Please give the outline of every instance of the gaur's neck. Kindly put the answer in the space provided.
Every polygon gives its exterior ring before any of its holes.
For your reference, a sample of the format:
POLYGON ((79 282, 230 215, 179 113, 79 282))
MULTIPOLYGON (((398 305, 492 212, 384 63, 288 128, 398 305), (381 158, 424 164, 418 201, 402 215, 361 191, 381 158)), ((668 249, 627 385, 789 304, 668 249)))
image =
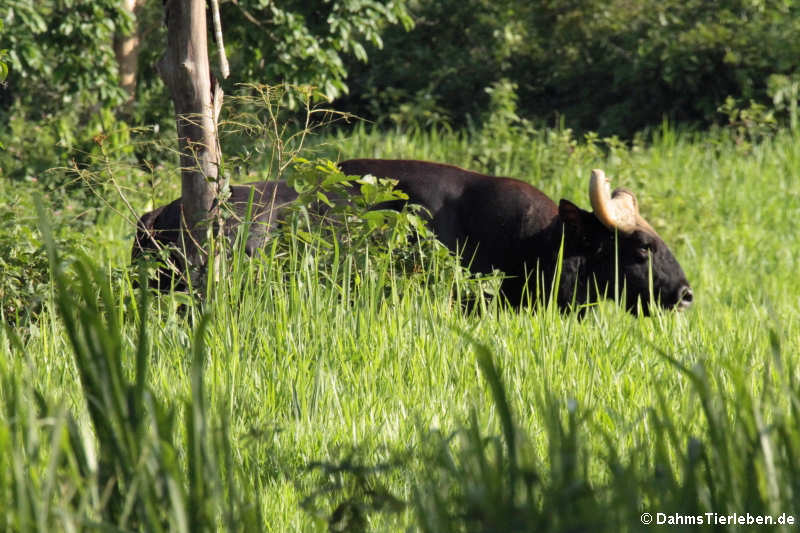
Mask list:
POLYGON ((579 255, 566 255, 562 258, 557 297, 557 301, 559 308, 564 309, 571 307, 576 307, 586 303, 589 299, 590 295, 587 290, 590 286, 587 275, 586 258, 579 255))
POLYGON ((558 227, 552 231, 550 236, 552 249, 554 250, 552 266, 548 275, 551 281, 556 274, 559 256, 561 252, 561 265, 556 300, 560 309, 565 310, 571 308, 576 309, 586 304, 595 302, 602 298, 608 287, 597 279, 595 274, 596 266, 589 263, 584 246, 579 242, 572 242, 567 234, 563 234, 563 226, 559 221, 558 227))

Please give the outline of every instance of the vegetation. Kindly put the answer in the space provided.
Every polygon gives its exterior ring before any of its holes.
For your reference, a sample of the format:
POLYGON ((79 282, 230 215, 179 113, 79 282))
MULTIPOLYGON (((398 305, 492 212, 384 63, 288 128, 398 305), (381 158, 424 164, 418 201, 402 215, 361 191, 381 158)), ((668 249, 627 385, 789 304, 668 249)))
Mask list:
POLYGON ((12 0, 0 11, 0 193, 0 529, 14 531, 583 531, 646 531, 677 515, 705 520, 695 530, 789 529, 800 521, 799 312, 800 206, 796 6, 769 0, 625 2, 396 1, 346 0, 324 3, 236 0, 220 5, 233 72, 220 125, 224 174, 234 183, 286 177, 303 198, 263 251, 251 258, 242 255, 243 232, 233 244, 216 242, 221 251, 201 291, 158 294, 137 288, 147 273, 129 265, 135 217, 179 195, 174 122, 152 66, 163 45, 159 3, 146 3, 130 12, 111 1, 12 0), (370 212, 368 206, 397 193, 380 180, 347 181, 333 162, 350 157, 421 158, 524 179, 550 195, 586 206, 589 169, 603 167, 614 183, 636 191, 643 214, 672 247, 695 291, 690 311, 633 318, 612 301, 596 305, 582 318, 545 307, 510 311, 494 298, 501 274, 472 277, 427 233, 414 212, 370 212), (120 87, 109 40, 134 31, 142 39, 134 104, 120 87), (354 196, 333 224, 310 218, 306 206, 345 188, 354 196), (787 522, 765 527, 719 521, 732 513, 787 522), (318 88, 260 85, 260 81, 314 82, 318 88), (375 123, 354 122, 346 111, 365 115, 375 123))
MULTIPOLYGON (((125 267, 132 226, 121 222, 101 223, 83 231, 83 242, 108 241, 104 271, 83 258, 55 270, 39 317, 2 333, 2 502, 15 502, 4 514, 6 527, 21 530, 111 525, 124 529, 192 529, 199 524, 217 529, 332 530, 425 530, 570 529, 640 530, 640 513, 796 514, 798 326, 797 254, 792 245, 800 199, 792 171, 800 159, 797 138, 786 132, 747 144, 728 131, 702 135, 677 133, 666 125, 645 142, 626 147, 613 139, 574 139, 568 131, 531 132, 503 153, 505 139, 441 133, 387 135, 366 130, 319 139, 309 154, 422 157, 486 168, 480 158, 495 147, 502 158, 491 164, 500 173, 526 177, 553 196, 572 198, 584 206, 587 171, 597 165, 639 194, 644 212, 678 255, 697 294, 696 307, 686 314, 663 313, 649 319, 630 317, 612 303, 599 305, 582 320, 547 309, 536 313, 505 311, 483 295, 493 290, 493 279, 470 280, 446 257, 430 252, 424 269, 392 273, 397 252, 356 247, 328 254, 330 238, 307 239, 295 228, 251 262, 231 257, 215 293, 202 305, 178 293, 148 298, 133 289, 125 267), (479 297, 480 314, 463 313, 458 301, 472 295, 479 297)), ((147 194, 133 195, 134 206, 145 206, 147 194)), ((75 255, 61 251, 56 267, 75 255)))
POLYGON ((646 126, 656 126, 664 119, 705 126, 721 121, 716 111, 730 95, 746 107, 751 100, 764 105, 791 85, 798 67, 797 4, 780 0, 724 0, 710 3, 702 0, 604 0, 521 2, 510 0, 448 0, 412 2, 415 30, 407 33, 388 27, 383 50, 369 50, 370 64, 349 63, 351 93, 342 107, 383 123, 436 120, 457 127, 484 120, 489 98, 486 89, 505 80, 519 90, 522 116, 552 126, 563 121, 575 130, 630 137, 646 126))
MULTIPOLYGON (((134 14, 127 12, 120 0, 13 0, 0 5, 0 19, 6 22, 0 34, 0 50, 7 49, 10 74, 6 86, 0 88, 0 121, 9 126, 0 131, 0 141, 7 149, 0 153, 0 176, 23 180, 38 177, 49 168, 74 164, 83 165, 99 153, 97 139, 120 141, 117 147, 128 146, 127 162, 142 164, 149 156, 129 144, 128 136, 132 128, 154 128, 174 132, 175 122, 168 95, 154 65, 164 52, 166 40, 162 5, 158 2, 139 2, 134 14), (120 85, 119 69, 112 44, 114 36, 132 34, 139 38, 134 104, 127 105, 128 96, 120 85)), ((387 25, 400 24, 407 28, 411 23, 402 0, 338 0, 334 2, 266 2, 262 0, 241 0, 220 3, 232 76, 225 81, 224 90, 232 95, 239 84, 255 82, 314 84, 321 98, 332 99, 347 91, 346 71, 342 57, 349 54, 361 61, 367 61, 366 44, 381 47, 380 31, 387 25)))
MULTIPOLYGON (((632 3, 626 0, 557 0, 529 3, 506 0, 341 0, 330 2, 241 0, 220 3, 232 75, 223 85, 229 95, 243 82, 313 84, 325 99, 337 98, 336 107, 388 127, 448 127, 455 129, 482 124, 491 117, 489 89, 502 85, 517 93, 520 117, 538 125, 569 127, 580 133, 592 131, 629 139, 644 128, 657 127, 664 119, 703 128, 728 121, 718 110, 730 96, 737 109, 747 109, 753 103, 774 108, 774 119, 783 124, 797 124, 798 6, 782 0, 645 0, 632 3)), ((0 120, 9 126, 0 131, 0 174, 17 180, 40 176, 48 168, 86 161, 86 155, 97 154, 97 136, 124 138, 131 128, 174 129, 174 119, 164 87, 154 68, 165 44, 162 7, 156 2, 138 2, 133 16, 116 0, 13 0, 0 7, 0 50, 7 49, 10 77, 0 92, 0 120), (127 105, 110 43, 116 35, 132 33, 140 39, 133 105, 127 105)), ((130 162, 142 163, 149 155, 131 147, 130 162)))

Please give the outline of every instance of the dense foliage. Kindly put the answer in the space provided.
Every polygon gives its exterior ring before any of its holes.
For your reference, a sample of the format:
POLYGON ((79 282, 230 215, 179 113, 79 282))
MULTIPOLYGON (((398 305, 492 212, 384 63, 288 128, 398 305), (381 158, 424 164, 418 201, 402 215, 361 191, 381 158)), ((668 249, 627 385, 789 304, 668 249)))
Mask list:
MULTIPOLYGON (((128 267, 135 217, 178 196, 174 120, 154 66, 164 39, 160 2, 148 1, 132 16, 111 0, 5 0, 0 8, 0 220, 0 530, 293 531, 650 531, 640 513, 792 515, 800 520, 800 450, 798 373, 800 181, 798 6, 778 0, 610 0, 455 0, 221 1, 223 21, 234 77, 226 82, 222 172, 236 183, 286 176, 303 196, 290 219, 255 257, 244 256, 240 240, 223 247, 201 299, 181 291, 157 295, 134 289, 138 273, 128 267), (644 213, 683 264, 698 299, 691 311, 632 318, 612 302, 596 305, 582 320, 549 307, 513 312, 497 304, 498 275, 470 276, 426 232, 413 212, 381 212, 368 207, 395 194, 377 179, 347 182, 332 162, 354 156, 429 159, 526 179, 554 198, 569 198, 585 208, 588 169, 604 167, 615 183, 636 190, 644 213), (143 38, 135 104, 125 108, 110 40, 129 30, 143 38), (309 137, 338 113, 321 107, 298 113, 314 95, 377 122, 309 137), (363 195, 334 214, 335 224, 312 222, 307 206, 346 189, 363 195), (257 81, 313 82, 319 89, 259 85, 257 81), (701 134, 680 122, 713 126, 701 134)), ((741 531, 731 524, 693 529, 741 531)))
POLYGON ((6 23, 0 39, 1 46, 8 49, 10 70, 9 85, 1 94, 0 109, 7 112, 9 106, 16 105, 34 121, 69 107, 85 112, 92 106, 115 105, 122 97, 122 92, 116 81, 116 62, 112 42, 116 30, 130 28, 131 21, 122 9, 119 0, 89 0, 11 0, 0 7, 0 15, 6 23))
MULTIPOLYGON (((448 256, 428 255, 422 268, 397 271, 386 250, 367 238, 348 246, 341 233, 312 232, 303 224, 293 225, 257 257, 224 256, 218 279, 204 303, 180 293, 145 295, 130 288, 136 273, 127 269, 132 225, 108 206, 79 236, 92 258, 72 253, 56 237, 45 279, 40 316, 0 329, 0 493, 3 528, 20 532, 99 528, 120 530, 433 531, 651 531, 640 519, 641 513, 717 514, 798 515, 798 338, 797 235, 800 208, 798 136, 785 131, 750 142, 733 131, 681 135, 666 127, 628 147, 613 138, 576 137, 567 131, 531 131, 519 126, 512 137, 438 132, 387 135, 365 131, 322 138, 313 148, 334 158, 341 153, 447 160, 484 171, 482 157, 500 173, 527 178, 555 198, 567 198, 587 207, 586 180, 590 168, 604 167, 617 184, 635 189, 643 212, 680 258, 698 298, 690 311, 634 318, 612 303, 598 305, 582 320, 550 310, 511 312, 483 294, 492 290, 497 278, 467 279, 448 256), (481 313, 465 313, 460 304, 470 286, 481 313)), ((142 191, 138 174, 117 172, 117 182, 137 211, 175 196, 175 190, 142 191)), ((316 174, 338 183, 339 177, 328 164, 297 169, 299 182, 316 174)), ((42 223, 26 200, 24 224, 32 229, 42 223)), ((741 525, 710 525, 692 530, 742 531, 741 525)), ((391 255, 418 244, 416 240, 397 239, 391 255)), ((154 180, 174 176, 174 169, 154 169, 154 180)), ((45 203, 58 225, 69 219, 45 203)), ((36 186, 22 181, 16 190, 28 191, 36 186)), ((49 241, 34 228, 40 246, 49 241)))
MULTIPOLYGON (((118 148, 127 144, 128 129, 140 126, 174 128, 170 101, 155 68, 165 43, 161 2, 146 2, 136 9, 135 17, 116 0, 12 0, 0 5, 0 18, 7 25, 0 35, 0 49, 8 49, 9 82, 0 89, 0 120, 11 126, 0 132, 0 141, 8 150, 0 155, 0 175, 18 179, 37 177, 50 167, 77 162, 80 166, 99 154, 98 139, 108 142, 119 140, 118 148), (126 97, 119 84, 113 42, 116 35, 132 32, 140 38, 136 96, 132 108, 123 107, 126 97)), ((233 75, 223 83, 229 93, 235 92, 237 84, 251 82, 315 84, 319 95, 331 100, 347 91, 344 57, 349 55, 366 62, 366 45, 381 46, 380 32, 390 24, 411 25, 403 0, 341 0, 333 2, 268 2, 261 0, 221 2, 225 39, 233 75)), ((147 156, 129 149, 131 162, 147 156)))
MULTIPOLYGON (((729 116, 762 105, 779 121, 797 127, 798 76, 798 6, 782 0, 654 1, 555 0, 529 3, 513 1, 345 0, 334 2, 272 2, 243 0, 221 2, 224 32, 233 75, 223 84, 230 95, 239 83, 311 83, 322 97, 336 100, 336 107, 387 126, 456 128, 483 123, 492 117, 490 92, 498 87, 516 96, 519 116, 537 125, 565 125, 574 129, 629 137, 643 128, 660 124, 663 119, 702 125, 727 122, 729 116)), ((98 139, 126 146, 131 127, 174 128, 169 100, 154 67, 165 41, 160 3, 144 2, 132 16, 117 1, 12 0, 0 7, 0 19, 6 23, 0 35, 0 50, 5 50, 10 74, 0 90, 0 119, 9 126, 0 132, 0 172, 4 177, 42 179, 42 171, 58 165, 85 164, 100 153, 98 139), (126 96, 119 86, 112 40, 131 31, 141 39, 134 105, 123 106, 126 96)), ((141 163, 153 155, 131 148, 128 161, 141 163)))
POLYGON ((459 126, 482 119, 488 99, 484 89, 504 78, 518 87, 522 115, 554 126, 563 117, 569 127, 628 136, 646 126, 658 125, 663 119, 707 125, 718 120, 717 109, 729 95, 747 104, 750 99, 766 104, 791 81, 771 75, 793 76, 800 65, 797 35, 800 23, 797 4, 780 0, 728 0, 711 3, 703 0, 649 0, 633 2, 625 0, 556 0, 533 2, 471 0, 419 1, 411 4, 416 26, 409 34, 389 27, 384 35, 385 49, 371 51, 369 65, 349 64, 351 92, 341 107, 359 112, 373 120, 402 123, 414 119, 422 125, 434 118, 459 126))
MULTIPOLYGON (((5 82, 8 73, 7 56, 7 49, 0 49, 0 84, 5 82)), ((1 19, 0 21, 0 34, 2 34, 3 28, 3 24, 1 19)))
POLYGON ((117 67, 112 42, 116 29, 129 28, 131 22, 117 1, 57 0, 14 0, 1 4, 0 16, 6 25, 0 35, 0 48, 7 48, 8 79, 0 91, 0 120, 5 126, 0 133, 0 142, 6 149, 0 152, 0 177, 26 178, 41 177, 41 173, 51 167, 67 164, 71 160, 92 152, 95 136, 116 127, 109 122, 109 111, 121 103, 124 95, 116 79, 117 67))
POLYGON ((341 0, 330 2, 242 0, 221 3, 225 32, 234 76, 233 83, 253 81, 272 83, 312 84, 330 100, 348 92, 346 58, 351 57, 356 61, 364 63, 368 60, 367 46, 377 49, 382 48, 381 32, 389 25, 401 23, 400 30, 407 30, 411 22, 405 9, 405 0, 341 0))

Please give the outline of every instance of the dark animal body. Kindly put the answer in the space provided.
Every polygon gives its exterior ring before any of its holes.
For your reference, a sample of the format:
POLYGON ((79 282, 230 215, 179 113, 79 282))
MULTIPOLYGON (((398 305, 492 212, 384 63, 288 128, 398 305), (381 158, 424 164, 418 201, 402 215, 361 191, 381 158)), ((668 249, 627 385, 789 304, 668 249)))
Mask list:
MULTIPOLYGON (((223 234, 231 240, 235 237, 238 227, 247 217, 249 208, 251 222, 245 247, 246 254, 251 255, 266 243, 270 232, 288 213, 285 207, 298 198, 297 192, 283 181, 269 181, 230 186, 230 196, 225 205, 229 211, 224 218, 223 234)), ((160 250, 166 250, 168 266, 158 269, 157 278, 150 280, 151 287, 167 290, 171 287, 183 290, 186 286, 184 278, 185 270, 181 248, 181 199, 179 198, 170 203, 146 213, 139 219, 132 249, 132 261, 160 250)))
MULTIPOLYGON (((609 195, 607 181, 601 171, 593 171, 590 192, 594 212, 583 210, 566 200, 555 203, 539 190, 521 180, 490 176, 443 164, 409 160, 356 159, 339 163, 346 175, 386 177, 397 180, 397 187, 409 196, 409 202, 423 206, 429 218, 429 224, 439 240, 451 250, 459 253, 463 264, 475 273, 487 273, 497 269, 506 274, 501 286, 504 297, 512 305, 549 298, 560 254, 561 272, 555 296, 558 306, 565 310, 614 294, 614 283, 619 282, 619 290, 628 310, 635 312, 640 308, 647 314, 655 302, 666 308, 686 309, 692 302, 692 293, 682 269, 664 242, 638 213, 638 206, 632 193, 621 188, 609 195)), ((282 215, 280 207, 296 198, 294 191, 281 182, 262 182, 232 187, 231 206, 242 218, 252 186, 256 189, 254 221, 260 222, 248 241, 248 252, 263 244, 271 227, 282 215)), ((176 201, 142 217, 133 254, 138 255, 137 248, 153 248, 152 235, 166 243, 177 243, 180 202, 176 201)), ((400 201, 380 207, 402 208, 400 201)))
POLYGON ((561 249, 562 266, 555 300, 562 309, 595 301, 605 295, 614 295, 613 284, 617 281, 629 311, 636 311, 639 301, 645 314, 651 310, 650 278, 655 298, 663 307, 683 309, 691 305, 692 293, 682 269, 664 242, 638 214, 637 206, 633 227, 620 228, 617 233, 592 212, 582 210, 565 199, 557 205, 541 191, 520 180, 489 176, 448 165, 417 161, 360 159, 342 162, 340 166, 345 174, 389 177, 398 180, 398 188, 409 194, 409 201, 424 206, 430 214, 430 225, 437 236, 450 250, 458 250, 464 263, 474 272, 486 273, 498 268, 506 275, 501 288, 506 299, 513 305, 518 305, 541 290, 540 297, 548 298, 561 249))

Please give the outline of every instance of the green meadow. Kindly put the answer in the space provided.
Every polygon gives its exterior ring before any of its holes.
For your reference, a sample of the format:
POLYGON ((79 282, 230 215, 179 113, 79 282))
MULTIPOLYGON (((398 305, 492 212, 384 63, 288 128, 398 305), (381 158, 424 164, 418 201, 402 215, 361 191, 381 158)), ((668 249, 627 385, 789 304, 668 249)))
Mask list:
MULTIPOLYGON (((47 226, 60 208, 44 197, 41 217, 34 209, 34 183, 0 182, 0 198, 17 208, 15 224, 43 232, 38 254, 50 249, 39 312, 33 318, 6 319, 0 339, 0 530, 30 531, 651 531, 659 518, 703 518, 685 530, 784 530, 800 521, 800 277, 800 138, 786 131, 758 140, 721 130, 703 133, 677 132, 666 125, 629 143, 592 136, 576 138, 567 130, 382 133, 363 127, 317 135, 308 141, 302 157, 340 160, 352 157, 420 158, 526 180, 556 200, 566 197, 587 210, 589 170, 602 167, 615 185, 635 191, 642 213, 678 257, 694 290, 695 304, 685 313, 659 312, 650 317, 629 316, 612 298, 578 315, 563 315, 548 305, 511 311, 490 296, 498 280, 471 278, 431 244, 407 240, 421 264, 402 272, 396 260, 403 250, 335 248, 288 231, 252 260, 230 249, 200 299, 182 293, 152 294, 133 288, 138 273, 128 266, 134 226, 118 198, 100 206, 96 224, 84 226, 78 246, 61 247, 57 223, 49 240, 47 226), (734 514, 795 522, 764 526, 718 521, 734 514), (477 312, 465 312, 461 301, 477 298, 477 312)), ((177 196, 178 175, 160 169, 161 189, 137 185, 140 175, 119 167, 112 174, 138 214, 177 196)), ((251 169, 233 181, 270 178, 251 169)))

